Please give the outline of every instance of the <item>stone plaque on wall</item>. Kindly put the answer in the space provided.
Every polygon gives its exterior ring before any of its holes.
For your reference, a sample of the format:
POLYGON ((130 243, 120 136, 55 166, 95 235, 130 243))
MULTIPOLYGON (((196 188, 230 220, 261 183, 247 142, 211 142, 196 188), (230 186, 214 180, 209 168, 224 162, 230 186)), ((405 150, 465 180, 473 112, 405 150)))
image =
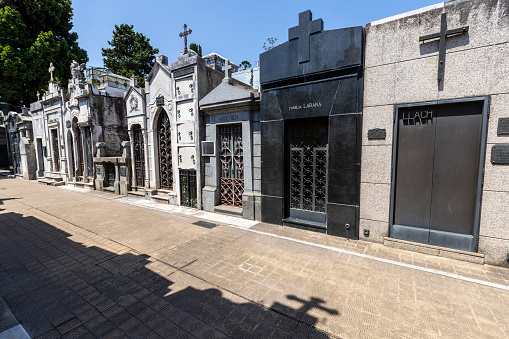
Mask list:
POLYGON ((509 135, 509 118, 499 118, 498 125, 497 135, 509 135))
POLYGON ((374 128, 376 129, 372 129, 368 130, 368 139, 371 140, 385 140, 386 138, 386 129, 374 128))
POLYGON ((497 144, 492 147, 491 154, 491 163, 494 164, 509 164, 509 144, 497 144))

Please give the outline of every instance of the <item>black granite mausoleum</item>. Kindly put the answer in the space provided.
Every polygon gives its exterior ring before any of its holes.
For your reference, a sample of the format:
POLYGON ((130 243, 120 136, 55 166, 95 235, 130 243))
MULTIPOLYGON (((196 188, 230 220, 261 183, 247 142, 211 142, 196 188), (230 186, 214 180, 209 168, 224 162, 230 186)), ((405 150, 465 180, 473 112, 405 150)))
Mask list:
POLYGON ((323 31, 322 19, 312 20, 310 11, 299 13, 299 25, 289 29, 289 41, 260 54, 261 107, 262 173, 261 221, 307 228, 349 238, 358 238, 358 229, 360 190, 361 137, 363 78, 364 27, 356 27, 323 31))

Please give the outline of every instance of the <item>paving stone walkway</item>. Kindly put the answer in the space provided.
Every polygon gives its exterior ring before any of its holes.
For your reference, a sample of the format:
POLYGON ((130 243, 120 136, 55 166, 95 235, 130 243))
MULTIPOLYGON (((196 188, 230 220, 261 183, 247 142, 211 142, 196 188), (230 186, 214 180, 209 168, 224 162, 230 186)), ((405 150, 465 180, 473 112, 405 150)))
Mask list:
POLYGON ((98 192, 83 192, 0 177, 0 294, 16 318, 32 338, 292 338, 509 338, 509 290, 509 269, 479 265, 387 248, 381 245, 332 237, 321 234, 261 223, 244 227, 202 218, 173 210, 165 211, 120 201, 117 195, 98 192))

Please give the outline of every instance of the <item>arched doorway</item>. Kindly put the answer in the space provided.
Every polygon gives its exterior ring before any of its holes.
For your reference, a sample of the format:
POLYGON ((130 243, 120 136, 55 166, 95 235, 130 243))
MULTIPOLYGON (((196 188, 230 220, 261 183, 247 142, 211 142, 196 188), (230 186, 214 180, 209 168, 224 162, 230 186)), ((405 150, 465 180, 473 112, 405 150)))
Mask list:
POLYGON ((144 151, 144 141, 143 136, 140 125, 136 125, 132 127, 133 137, 134 160, 136 187, 143 187, 144 185, 145 174, 144 151))
POLYGON ((161 110, 158 120, 157 127, 157 133, 159 160, 159 168, 160 188, 170 190, 173 186, 173 172, 172 163, 171 140, 171 135, 170 122, 168 116, 164 110, 161 110))

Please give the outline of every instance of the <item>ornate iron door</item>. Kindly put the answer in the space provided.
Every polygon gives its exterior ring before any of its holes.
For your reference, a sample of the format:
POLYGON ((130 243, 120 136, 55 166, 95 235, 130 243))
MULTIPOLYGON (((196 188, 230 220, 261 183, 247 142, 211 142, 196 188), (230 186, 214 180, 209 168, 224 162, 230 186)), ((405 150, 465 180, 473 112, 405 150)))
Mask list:
POLYGON ((136 184, 139 188, 144 186, 145 173, 144 158, 144 142, 142 132, 140 127, 133 128, 134 158, 135 172, 136 184))
POLYGON ((158 122, 158 131, 159 159, 160 189, 172 189, 173 183, 172 153, 171 150, 171 135, 170 122, 167 115, 165 111, 161 111, 158 122))
POLYGON ((78 152, 78 157, 77 157, 80 168, 80 176, 84 176, 84 163, 83 158, 84 160, 83 154, 82 139, 82 135, 80 127, 77 127, 76 129, 77 137, 76 135, 78 146, 77 150, 78 152))
POLYGON ((10 137, 11 143, 12 161, 14 174, 19 174, 21 173, 20 166, 20 155, 19 146, 18 133, 14 132, 15 133, 11 133, 11 139, 10 137))
POLYGON ((60 159, 59 152, 58 137, 57 130, 52 128, 51 133, 51 138, 53 158, 54 167, 54 171, 60 171, 60 159))
POLYGON ((197 193, 196 170, 180 170, 180 180, 181 202, 182 206, 192 207, 197 208, 197 193))
POLYGON ((220 131, 221 149, 220 154, 221 166, 221 180, 220 178, 221 192, 220 198, 221 200, 221 204, 239 207, 242 207, 242 197, 244 189, 243 151, 242 134, 242 125, 239 124, 233 125, 220 126, 220 131))
POLYGON ((290 127, 290 195, 290 217, 294 218, 307 220, 321 223, 325 223, 327 174, 327 151, 328 147, 327 128, 327 123, 324 121, 315 121, 297 122, 290 127))
POLYGON ((87 160, 87 173, 88 177, 93 177, 94 173, 93 167, 92 140, 90 127, 85 127, 85 145, 87 160))

